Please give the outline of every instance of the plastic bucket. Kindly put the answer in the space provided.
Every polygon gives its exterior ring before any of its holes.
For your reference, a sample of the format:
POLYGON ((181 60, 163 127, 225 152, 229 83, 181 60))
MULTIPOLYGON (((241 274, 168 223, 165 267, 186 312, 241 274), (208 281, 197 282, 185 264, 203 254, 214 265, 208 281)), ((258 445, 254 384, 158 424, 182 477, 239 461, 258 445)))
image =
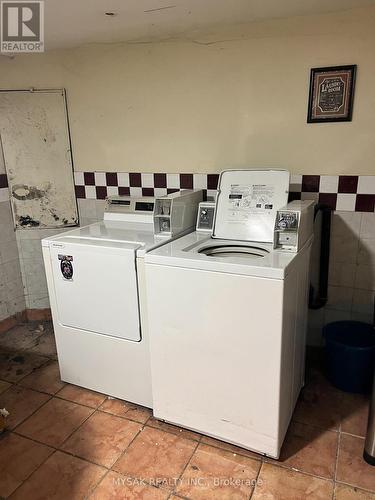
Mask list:
POLYGON ((371 389, 375 358, 375 335, 374 328, 371 324, 355 321, 339 321, 326 325, 323 329, 323 335, 326 341, 326 358, 327 376, 331 383, 336 387, 346 392, 361 393, 368 393, 371 389))

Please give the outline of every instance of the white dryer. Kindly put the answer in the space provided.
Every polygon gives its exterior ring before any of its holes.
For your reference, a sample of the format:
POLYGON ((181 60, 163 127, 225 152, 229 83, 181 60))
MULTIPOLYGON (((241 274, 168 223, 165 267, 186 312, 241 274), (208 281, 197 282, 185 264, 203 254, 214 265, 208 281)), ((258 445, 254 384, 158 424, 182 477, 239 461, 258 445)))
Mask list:
POLYGON ((198 204, 202 199, 202 191, 190 191, 186 190, 159 198, 144 198, 116 197, 109 199, 103 221, 42 240, 43 253, 56 340, 59 366, 62 380, 145 406, 151 407, 152 403, 144 276, 144 256, 146 252, 162 245, 180 235, 193 230, 195 222, 198 204))
MULTIPOLYGON (((278 212, 287 202, 290 175, 287 171, 248 170, 223 172, 220 176, 213 235, 196 231, 149 253, 145 257, 154 413, 156 417, 269 456, 277 458, 304 378, 304 359, 309 281, 309 259, 312 234, 306 234, 305 241, 295 252, 291 243, 300 226, 312 228, 313 206, 308 204, 301 210, 278 212), (274 232, 277 213, 277 231, 290 230, 276 241, 288 243, 281 249, 274 249, 274 232), (302 223, 301 212, 310 223, 302 223)), ((207 221, 207 209, 204 214, 207 221)))

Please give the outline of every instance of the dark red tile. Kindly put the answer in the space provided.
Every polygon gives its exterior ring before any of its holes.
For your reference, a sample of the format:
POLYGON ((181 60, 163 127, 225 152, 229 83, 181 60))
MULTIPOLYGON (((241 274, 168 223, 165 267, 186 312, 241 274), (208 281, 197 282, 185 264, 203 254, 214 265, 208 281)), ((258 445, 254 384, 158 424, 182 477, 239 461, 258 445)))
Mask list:
POLYGON ((142 196, 148 196, 153 197, 154 195, 154 188, 142 188, 142 196))
POLYGON ((218 189, 217 188, 219 178, 219 174, 208 174, 207 177, 207 189, 212 190, 218 189))
POLYGON ((183 189, 193 189, 193 174, 180 174, 180 188, 183 189))
POLYGON ((129 173, 129 181, 130 187, 140 187, 142 186, 141 179, 141 174, 139 173, 129 173))
POLYGON ((319 203, 323 204, 332 209, 332 210, 336 210, 337 194, 338 193, 320 193, 319 196, 319 203))
POLYGON ((154 187, 157 188, 166 188, 167 186, 167 177, 165 173, 155 173, 154 176, 154 187))
POLYGON ((8 183, 7 176, 6 174, 0 174, 0 188, 4 188, 8 187, 8 183))
POLYGON ((301 192, 289 192, 288 202, 290 202, 296 200, 301 200, 301 192))
POLYGON ((82 199, 86 198, 85 187, 86 186, 75 186, 75 190, 76 198, 82 198, 82 199))
POLYGON ((117 173, 115 172, 107 172, 106 175, 106 182, 107 186, 118 186, 118 180, 117 173))
POLYGON ((103 186, 96 186, 96 195, 97 199, 105 199, 107 195, 107 187, 103 186))
POLYGON ((119 195, 128 196, 130 196, 130 189, 129 187, 125 187, 121 186, 117 189, 119 189, 119 195))
POLYGON ((95 184, 95 177, 94 172, 84 172, 84 179, 85 185, 90 185, 94 186, 95 184))
POLYGON ((319 192, 320 176, 318 175, 303 175, 302 180, 302 186, 301 191, 304 192, 319 192))
POLYGON ((179 191, 179 189, 175 188, 167 188, 167 194, 169 194, 174 193, 179 191))
POLYGON ((374 212, 375 202, 375 195, 373 194, 357 194, 356 199, 355 211, 370 212, 374 212))
POLYGON ((338 192, 341 193, 355 193, 357 192, 358 180, 358 176, 339 176, 338 192))

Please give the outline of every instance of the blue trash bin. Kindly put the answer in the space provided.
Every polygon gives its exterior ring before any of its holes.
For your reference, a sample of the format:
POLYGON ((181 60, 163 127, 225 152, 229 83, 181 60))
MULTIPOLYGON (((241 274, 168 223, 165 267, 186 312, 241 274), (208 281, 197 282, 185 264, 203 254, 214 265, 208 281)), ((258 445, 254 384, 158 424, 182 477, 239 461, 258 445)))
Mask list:
POLYGON ((323 335, 326 341, 326 365, 328 378, 333 385, 343 391, 357 393, 367 393, 371 390, 375 359, 375 333, 373 325, 366 323, 355 321, 338 321, 326 325, 323 329, 323 335))

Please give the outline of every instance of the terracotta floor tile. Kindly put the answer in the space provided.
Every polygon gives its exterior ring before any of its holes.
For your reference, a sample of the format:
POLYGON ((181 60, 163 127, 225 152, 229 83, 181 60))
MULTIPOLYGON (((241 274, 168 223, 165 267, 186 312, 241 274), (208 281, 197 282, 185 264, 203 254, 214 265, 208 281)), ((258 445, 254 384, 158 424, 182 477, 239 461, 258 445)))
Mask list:
POLYGON ((160 430, 167 431, 185 438, 194 440, 199 441, 201 437, 199 433, 185 429, 175 425, 164 422, 153 417, 148 420, 146 425, 160 430))
POLYGON ((0 380, 0 394, 9 388, 12 384, 8 382, 0 380))
MULTIPOLYGON (((281 455, 278 462, 305 472, 327 478, 332 479, 334 474, 337 447, 338 433, 317 428, 295 422, 291 423, 281 451, 281 455)), ((274 460, 267 458, 267 461, 274 462, 274 460)))
POLYGON ((119 500, 123 499, 130 500, 163 500, 168 498, 170 492, 144 484, 140 484, 140 480, 133 479, 119 474, 115 472, 111 471, 105 477, 90 497, 90 500, 119 500))
POLYGON ((298 472, 279 467, 267 463, 262 465, 261 471, 253 494, 251 498, 255 500, 267 500, 271 499, 280 500, 304 500, 308 498, 316 500, 326 500, 332 498, 333 488, 333 482, 308 475, 298 472))
POLYGON ((31 388, 39 391, 48 393, 52 395, 56 393, 65 386, 65 383, 61 381, 58 363, 55 361, 50 361, 50 362, 37 369, 29 375, 20 381, 19 384, 25 387, 31 388))
POLYGON ((227 443, 223 441, 219 440, 206 436, 202 436, 201 443, 217 447, 229 451, 233 453, 242 455, 260 460, 261 460, 262 456, 261 455, 246 449, 227 443))
POLYGON ((48 358, 40 356, 36 354, 25 351, 16 352, 6 351, 0 351, 0 379, 13 383, 17 382, 37 368, 44 364, 48 361, 48 358))
POLYGON ((363 458, 364 439, 348 435, 342 434, 340 440, 337 470, 337 480, 357 487, 375 491, 375 468, 366 463, 363 458))
POLYGON ((26 324, 19 325, 5 332, 0 335, 0 348, 4 348, 6 350, 11 350, 15 351, 27 349, 31 348, 36 345, 37 338, 43 333, 35 328, 33 324, 25 323, 26 324))
POLYGON ((317 380, 307 385, 302 391, 296 406, 293 416, 293 420, 302 423, 317 426, 326 429, 338 430, 341 419, 341 396, 340 392, 330 387, 325 381, 317 380))
POLYGON ((185 497, 197 499, 208 500, 222 499, 231 500, 248 499, 251 492, 254 486, 257 475, 261 466, 261 462, 220 449, 205 445, 200 444, 194 454, 182 476, 181 481, 176 489, 176 493, 185 497))
POLYGON ((28 417, 48 400, 50 397, 49 395, 40 393, 35 391, 17 386, 13 386, 0 396, 0 408, 6 408, 10 414, 7 420, 7 427, 12 430, 15 427, 28 417))
POLYGON ((67 384, 64 388, 57 393, 57 396, 67 400, 93 408, 98 408, 101 404, 106 398, 106 396, 97 392, 86 389, 75 385, 67 384))
POLYGON ((105 473, 106 469, 69 455, 57 451, 16 491, 12 497, 15 500, 23 500, 27 499, 38 500, 75 500, 86 499, 105 473))
POLYGON ((152 410, 148 408, 136 405, 122 400, 111 398, 107 398, 101 405, 99 409, 102 411, 115 415, 128 418, 144 424, 149 419, 152 414, 152 410))
POLYGON ((342 405, 342 414, 341 431, 363 437, 366 435, 369 406, 369 398, 363 395, 355 394, 347 394, 343 393, 341 407, 342 405))
POLYGON ((148 427, 145 427, 130 445, 124 454, 115 464, 112 468, 117 472, 137 478, 141 478, 153 484, 159 484, 172 489, 174 486, 173 478, 178 478, 181 473, 188 462, 196 446, 196 442, 162 431, 148 427))
POLYGON ((63 446, 62 449, 80 457, 106 467, 111 467, 127 447, 141 429, 143 427, 138 423, 105 413, 100 412, 96 412, 73 434, 63 446))
POLYGON ((94 410, 74 403, 56 398, 52 398, 39 410, 29 418, 20 426, 17 428, 17 432, 31 438, 51 446, 58 447, 69 437, 71 433, 77 429, 83 422, 94 410))
POLYGON ((36 443, 30 440, 14 434, 10 433, 0 439, 0 497, 8 497, 31 473, 35 471, 38 467, 54 450, 44 445, 36 443))
POLYGON ((336 484, 335 493, 335 500, 375 500, 375 493, 372 493, 359 489, 345 485, 340 484, 336 484))
POLYGON ((57 356, 55 337, 53 331, 45 331, 36 339, 35 344, 30 350, 30 351, 41 355, 46 356, 53 358, 57 356))

